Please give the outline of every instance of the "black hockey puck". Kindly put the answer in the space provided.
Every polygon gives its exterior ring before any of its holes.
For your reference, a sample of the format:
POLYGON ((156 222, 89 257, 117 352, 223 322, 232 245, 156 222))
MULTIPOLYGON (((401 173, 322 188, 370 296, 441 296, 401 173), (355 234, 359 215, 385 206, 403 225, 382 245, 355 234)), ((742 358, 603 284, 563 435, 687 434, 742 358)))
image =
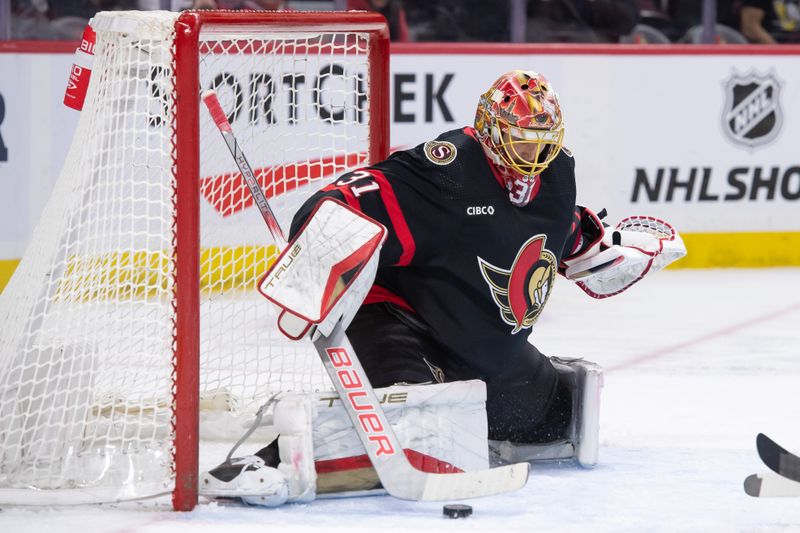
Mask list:
POLYGON ((472 507, 468 505, 456 504, 449 504, 443 506, 443 515, 449 518, 454 518, 452 519, 468 517, 472 514, 472 507))

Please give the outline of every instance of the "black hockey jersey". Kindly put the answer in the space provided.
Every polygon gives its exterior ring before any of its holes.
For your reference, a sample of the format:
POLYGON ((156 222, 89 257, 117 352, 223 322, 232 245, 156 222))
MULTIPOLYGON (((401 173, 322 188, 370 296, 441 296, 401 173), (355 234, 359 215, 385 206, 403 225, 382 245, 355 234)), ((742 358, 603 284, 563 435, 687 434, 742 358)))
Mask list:
POLYGON ((513 368, 531 329, 551 293, 560 260, 572 251, 576 237, 574 159, 564 149, 539 178, 534 199, 525 207, 514 207, 471 128, 446 132, 434 140, 405 151, 398 151, 381 163, 345 174, 309 199, 295 215, 290 235, 295 235, 322 196, 334 196, 384 225, 389 235, 382 249, 376 281, 364 304, 387 301, 412 311, 430 330, 432 336, 451 351, 450 355, 475 370, 476 377, 490 377, 513 368))

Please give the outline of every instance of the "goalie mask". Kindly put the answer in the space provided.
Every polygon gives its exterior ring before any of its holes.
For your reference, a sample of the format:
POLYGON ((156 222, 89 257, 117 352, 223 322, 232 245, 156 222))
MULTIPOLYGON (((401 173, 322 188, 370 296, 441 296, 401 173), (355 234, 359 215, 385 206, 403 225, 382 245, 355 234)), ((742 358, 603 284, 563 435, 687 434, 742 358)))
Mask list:
POLYGON ((562 148, 564 128, 558 97, 545 77, 535 72, 516 70, 503 75, 480 98, 475 119, 475 127, 480 141, 487 155, 497 168, 505 183, 512 205, 523 206, 531 201, 538 186, 539 176, 555 158, 562 148))

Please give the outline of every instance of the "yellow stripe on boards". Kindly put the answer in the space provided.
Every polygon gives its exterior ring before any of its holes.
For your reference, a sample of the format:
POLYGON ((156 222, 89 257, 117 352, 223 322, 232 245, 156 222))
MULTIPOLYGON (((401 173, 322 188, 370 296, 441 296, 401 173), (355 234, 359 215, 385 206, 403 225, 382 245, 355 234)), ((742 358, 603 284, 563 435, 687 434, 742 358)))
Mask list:
POLYGON ((21 260, 15 259, 9 260, 0 260, 0 293, 7 284, 13 273, 21 260))
POLYGON ((201 250, 201 287, 204 292, 218 293, 233 290, 255 290, 258 282, 264 275, 277 257, 279 252, 277 246, 272 245, 264 247, 249 246, 237 247, 219 247, 205 248, 201 250))
POLYGON ((730 267, 743 268, 800 266, 800 232, 744 232, 740 233, 693 233, 682 235, 688 253, 686 257, 672 265, 671 268, 713 268, 730 267))
MULTIPOLYGON (((117 300, 137 298, 171 298, 171 275, 169 271, 170 257, 167 253, 138 251, 134 252, 117 252, 93 256, 71 256, 59 281, 57 298, 70 301, 117 300)), ((207 295, 235 291, 255 291, 258 282, 278 255, 277 247, 271 246, 210 247, 202 249, 200 260, 200 286, 202 294, 207 295)), ((1 260, 0 265, 0 290, 5 287, 20 260, 1 260)))

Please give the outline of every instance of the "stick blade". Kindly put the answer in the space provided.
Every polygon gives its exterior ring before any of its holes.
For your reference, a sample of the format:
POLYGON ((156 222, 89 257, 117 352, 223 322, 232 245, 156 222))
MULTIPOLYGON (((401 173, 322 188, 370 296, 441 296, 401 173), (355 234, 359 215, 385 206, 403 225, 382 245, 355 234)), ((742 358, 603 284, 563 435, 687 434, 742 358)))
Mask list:
POLYGON ((761 459, 771 470, 796 482, 800 482, 800 461, 796 456, 789 452, 763 433, 758 433, 756 440, 756 444, 758 453, 761 459))
MULTIPOLYGON (((415 494, 409 499, 429 501, 460 500, 495 495, 514 491, 523 488, 528 480, 530 465, 526 463, 518 463, 479 471, 447 474, 427 474, 424 483, 418 486, 415 494)), ((388 492, 393 495, 391 490, 385 486, 388 492)))
POLYGON ((759 433, 756 438, 756 445, 759 455, 764 463, 772 469, 777 471, 780 459, 780 454, 787 451, 770 438, 763 433, 759 433))
POLYGON ((768 471, 763 473, 753 474, 747 477, 744 482, 744 492, 750 496, 762 498, 777 497, 800 497, 800 483, 788 479, 772 472, 768 471))

